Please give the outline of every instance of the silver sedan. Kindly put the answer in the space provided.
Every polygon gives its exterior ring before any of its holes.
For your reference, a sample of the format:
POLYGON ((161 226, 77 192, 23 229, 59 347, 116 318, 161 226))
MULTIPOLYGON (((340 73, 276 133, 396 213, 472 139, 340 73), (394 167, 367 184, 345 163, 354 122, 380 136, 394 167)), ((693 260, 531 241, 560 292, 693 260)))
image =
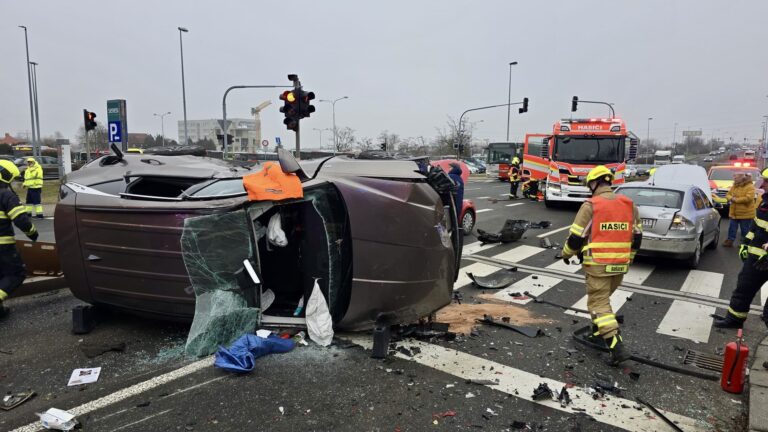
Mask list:
POLYGON ((720 215, 714 208, 706 193, 699 186, 671 183, 629 183, 618 188, 616 192, 627 196, 637 205, 643 226, 643 240, 638 254, 649 256, 666 256, 677 259, 685 259, 691 268, 697 267, 704 248, 716 249, 719 240, 720 228, 720 215))

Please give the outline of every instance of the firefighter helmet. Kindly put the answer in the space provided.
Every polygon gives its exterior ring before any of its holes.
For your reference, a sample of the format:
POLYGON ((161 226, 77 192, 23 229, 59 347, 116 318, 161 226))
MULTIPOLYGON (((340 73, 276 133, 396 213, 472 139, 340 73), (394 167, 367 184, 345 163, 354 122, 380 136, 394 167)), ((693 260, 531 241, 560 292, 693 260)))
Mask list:
POLYGON ((766 180, 768 180, 768 167, 761 172, 761 177, 766 180))
POLYGON ((598 180, 603 180, 609 183, 612 183, 614 176, 610 169, 602 165, 601 165, 594 168, 587 174, 586 179, 587 184, 593 181, 598 180))
POLYGON ((511 163, 514 165, 516 165, 520 164, 520 159, 516 156, 512 159, 511 163))
POLYGON ((0 160, 0 181, 10 184, 12 180, 19 176, 20 172, 18 168, 12 161, 6 160, 0 160))

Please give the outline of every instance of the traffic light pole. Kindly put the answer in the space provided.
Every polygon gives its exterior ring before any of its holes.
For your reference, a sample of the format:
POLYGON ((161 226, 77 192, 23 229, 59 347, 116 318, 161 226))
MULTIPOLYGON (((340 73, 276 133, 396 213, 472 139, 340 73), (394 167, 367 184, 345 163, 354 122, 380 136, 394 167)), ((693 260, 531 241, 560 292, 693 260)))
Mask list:
POLYGON ((228 127, 227 123, 226 104, 226 100, 227 96, 230 91, 235 89, 256 88, 293 88, 292 86, 278 85, 236 85, 228 88, 224 93, 222 102, 223 122, 222 126, 223 144, 223 159, 227 159, 228 147, 227 131, 228 127))
POLYGON ((466 114, 470 112, 488 109, 500 107, 509 107, 517 105, 525 105, 525 111, 521 111, 520 113, 527 112, 527 97, 524 101, 511 103, 494 105, 475 108, 469 109, 463 112, 460 117, 458 125, 457 136, 458 143, 456 148, 457 152, 457 158, 460 157, 462 141, 463 127, 463 118, 466 114))
POLYGON ((302 122, 297 122, 295 133, 296 156, 296 159, 299 160, 301 159, 300 150, 301 152, 300 143, 300 123, 302 122))

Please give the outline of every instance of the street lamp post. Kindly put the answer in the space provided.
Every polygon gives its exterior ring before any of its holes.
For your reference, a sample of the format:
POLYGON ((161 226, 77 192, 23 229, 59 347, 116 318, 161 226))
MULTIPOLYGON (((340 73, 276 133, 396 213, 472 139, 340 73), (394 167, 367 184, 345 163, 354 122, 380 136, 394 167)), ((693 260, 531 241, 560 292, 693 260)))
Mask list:
POLYGON ((332 130, 328 128, 319 129, 321 128, 314 128, 312 129, 319 132, 319 141, 320 149, 324 148, 323 147, 322 135, 323 131, 328 130, 332 130))
POLYGON ((509 77, 508 96, 508 100, 507 109, 508 107, 506 138, 506 142, 509 142, 510 119, 511 107, 511 82, 512 66, 516 65, 519 63, 516 61, 509 63, 509 77))
POLYGON ((183 103, 184 127, 184 141, 183 145, 187 145, 188 143, 187 111, 186 106, 185 83, 184 70, 183 47, 182 37, 182 33, 187 33, 189 29, 182 27, 178 27, 180 44, 181 64, 182 87, 183 103))
POLYGON ((25 40, 26 54, 26 62, 28 81, 29 97, 30 111, 32 134, 32 139, 33 149, 37 142, 37 139, 35 129, 35 121, 33 100, 32 85, 31 70, 29 56, 29 52, 27 31, 27 27, 21 25, 17 27, 24 29, 25 40))
POLYGON ((647 120, 647 132, 646 145, 647 147, 650 143, 650 123, 653 118, 651 117, 650 116, 647 120))
POLYGON ((335 116, 335 106, 336 102, 344 99, 348 99, 348 96, 344 96, 333 100, 320 99, 319 102, 327 102, 332 104, 333 125, 334 143, 333 152, 335 156, 338 146, 337 139, 337 132, 335 116))
POLYGON ((40 138, 41 140, 40 123, 39 115, 38 96, 38 91, 36 76, 36 68, 38 63, 34 62, 30 62, 32 77, 33 100, 34 102, 34 116, 36 132, 38 139, 37 145, 33 147, 33 156, 41 156, 41 145, 40 138))
POLYGON ((161 121, 161 129, 162 144, 163 148, 165 144, 164 125, 164 117, 171 114, 171 112, 167 112, 165 113, 160 114, 154 113, 153 116, 155 116, 160 117, 161 121))

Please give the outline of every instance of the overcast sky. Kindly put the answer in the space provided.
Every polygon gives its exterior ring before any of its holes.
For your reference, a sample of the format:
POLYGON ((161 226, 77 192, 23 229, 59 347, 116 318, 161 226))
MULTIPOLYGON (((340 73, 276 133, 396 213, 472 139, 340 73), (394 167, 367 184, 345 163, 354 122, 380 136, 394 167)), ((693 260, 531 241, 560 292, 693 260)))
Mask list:
MULTIPOLYGON (((432 136, 447 120, 472 107, 506 103, 510 61, 520 62, 512 70, 512 100, 530 97, 530 112, 511 116, 511 139, 520 141, 525 133, 550 132, 553 120, 570 115, 570 97, 613 102, 617 113, 639 137, 646 138, 647 117, 652 117, 650 136, 671 142, 675 123, 682 129, 703 129, 705 136, 759 139, 763 115, 768 115, 768 1, 683 1, 661 0, 625 1, 326 1, 70 1, 0 1, 0 134, 29 131, 30 123, 23 32, 17 25, 28 26, 31 60, 38 62, 38 87, 42 136, 59 131, 73 140, 85 107, 97 113, 99 120, 106 120, 106 99, 127 99, 129 132, 160 133, 160 120, 151 114, 170 111, 165 123, 167 136, 177 138, 176 121, 183 120, 178 25, 189 28, 184 40, 188 119, 220 118, 222 91, 235 84, 288 84, 286 73, 298 73, 305 88, 314 91, 319 99, 350 96, 336 105, 337 127, 352 127, 358 137, 375 137, 384 129, 403 137, 432 136)), ((228 117, 250 117, 250 108, 268 99, 274 103, 262 114, 264 138, 282 136, 285 145, 293 142, 278 111, 278 90, 237 90, 228 97, 228 117)), ((506 108, 472 113, 476 139, 505 140, 506 108)), ((318 143, 317 128, 331 128, 331 105, 317 102, 317 112, 302 123, 304 147, 318 143)), ((586 116, 606 114, 604 108, 583 106, 578 113, 586 116)))

